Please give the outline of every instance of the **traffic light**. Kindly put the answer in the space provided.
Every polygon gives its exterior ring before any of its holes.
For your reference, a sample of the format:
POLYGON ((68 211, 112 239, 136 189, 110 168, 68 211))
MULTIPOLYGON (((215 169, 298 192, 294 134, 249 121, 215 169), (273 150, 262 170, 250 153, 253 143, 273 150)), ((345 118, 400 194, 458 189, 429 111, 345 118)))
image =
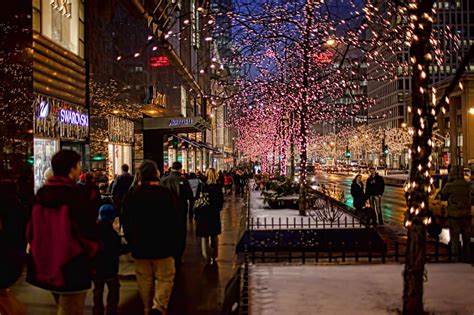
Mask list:
POLYGON ((384 145, 383 151, 383 155, 386 157, 389 153, 389 150, 388 145, 384 145))
POLYGON ((172 145, 173 149, 178 149, 178 145, 179 141, 178 138, 174 137, 173 137, 172 141, 172 145))
POLYGON ((346 149, 345 156, 348 160, 349 159, 351 158, 351 153, 349 149, 346 149))

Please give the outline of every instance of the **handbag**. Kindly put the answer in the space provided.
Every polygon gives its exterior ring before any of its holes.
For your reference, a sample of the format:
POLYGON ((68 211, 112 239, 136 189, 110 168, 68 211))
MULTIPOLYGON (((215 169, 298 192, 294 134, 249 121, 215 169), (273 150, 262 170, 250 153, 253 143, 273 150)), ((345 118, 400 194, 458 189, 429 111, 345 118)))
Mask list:
POLYGON ((204 189, 204 185, 200 185, 199 192, 199 196, 195 202, 195 210, 198 212, 204 208, 210 206, 210 202, 209 193, 204 189))

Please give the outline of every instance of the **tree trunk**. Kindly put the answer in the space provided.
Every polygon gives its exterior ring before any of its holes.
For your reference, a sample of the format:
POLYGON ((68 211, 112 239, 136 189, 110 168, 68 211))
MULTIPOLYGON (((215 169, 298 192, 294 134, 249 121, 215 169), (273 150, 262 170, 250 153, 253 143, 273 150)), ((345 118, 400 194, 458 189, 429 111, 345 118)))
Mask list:
POLYGON ((452 104, 452 105, 449 110, 450 116, 450 126, 449 130, 450 140, 450 160, 449 162, 451 166, 458 165, 458 157, 457 159, 458 154, 457 133, 457 109, 456 104, 452 104))
POLYGON ((426 253, 426 230, 425 225, 429 212, 428 195, 427 191, 430 184, 429 172, 431 164, 430 160, 432 148, 427 144, 432 136, 432 128, 434 121, 434 117, 430 103, 431 92, 428 88, 429 80, 429 70, 431 47, 429 42, 432 30, 432 18, 432 11, 433 0, 420 0, 412 3, 408 10, 408 17, 415 16, 417 21, 414 25, 413 34, 413 40, 410 49, 410 56, 412 60, 412 124, 414 128, 413 142, 411 147, 412 153, 412 160, 410 174, 410 183, 412 184, 408 190, 407 205, 408 205, 407 216, 408 237, 407 241, 405 269, 403 275, 404 279, 403 302, 403 314, 424 314, 423 301, 423 281, 426 253))
MULTIPOLYGON (((291 180, 294 180, 295 174, 295 154, 294 145, 295 141, 294 136, 294 131, 289 130, 290 134, 290 176, 291 180)), ((290 114, 290 120, 289 129, 293 128, 294 118, 294 114, 292 111, 290 114)))
POLYGON ((302 81, 303 85, 301 106, 299 111, 300 127, 300 170, 299 187, 300 185, 299 194, 299 214, 305 216, 306 214, 306 191, 307 181, 306 177, 307 167, 307 143, 308 131, 307 110, 309 101, 308 97, 309 81, 309 64, 310 44, 311 46, 310 37, 313 19, 310 1, 306 0, 305 3, 305 17, 306 21, 303 46, 303 76, 302 81))

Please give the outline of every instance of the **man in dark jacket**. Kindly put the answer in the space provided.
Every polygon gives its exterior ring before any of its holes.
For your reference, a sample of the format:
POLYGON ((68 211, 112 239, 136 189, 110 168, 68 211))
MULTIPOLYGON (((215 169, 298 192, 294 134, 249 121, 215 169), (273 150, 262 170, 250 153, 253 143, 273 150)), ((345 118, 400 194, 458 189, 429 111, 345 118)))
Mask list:
POLYGON ((58 305, 58 314, 70 315, 83 314, 87 290, 91 287, 91 278, 92 260, 96 255, 99 247, 96 238, 95 230, 96 212, 92 209, 85 190, 76 183, 81 173, 80 155, 70 150, 61 150, 53 156, 51 163, 54 175, 43 187, 38 190, 27 227, 26 238, 30 259, 27 274, 27 281, 36 286, 51 291, 55 294, 58 305))
POLYGON ((114 182, 112 189, 112 194, 116 205, 119 206, 125 194, 127 193, 133 182, 133 176, 127 171, 129 171, 129 167, 126 163, 121 166, 122 172, 123 173, 119 176, 117 178, 114 182))
POLYGON ((129 245, 133 256, 136 260, 135 264, 138 288, 144 304, 144 315, 166 313, 173 285, 175 270, 174 259, 177 249, 179 235, 178 226, 178 204, 173 194, 166 188, 159 185, 159 172, 155 162, 148 160, 144 160, 139 169, 140 177, 140 184, 128 193, 126 195, 123 202, 124 212, 123 226, 126 239, 129 245))
POLYGON ((193 197, 192 189, 188 181, 184 177, 181 173, 182 165, 180 162, 173 162, 171 173, 167 176, 163 178, 161 182, 163 186, 169 189, 175 196, 179 202, 178 216, 180 224, 179 231, 180 229, 180 234, 178 247, 178 251, 175 257, 175 263, 177 267, 182 263, 182 259, 186 245, 187 229, 186 216, 186 212, 188 208, 188 202, 190 202, 193 197))
POLYGON ((472 219, 470 196, 471 190, 470 183, 463 178, 462 169, 458 166, 451 166, 448 182, 441 191, 442 196, 448 200, 448 222, 450 234, 450 242, 454 261, 460 261, 469 262, 470 258, 470 251, 471 217, 472 219), (463 244, 463 254, 461 258, 459 236, 461 233, 463 244))
POLYGON ((367 180, 366 185, 366 194, 370 201, 370 205, 375 212, 377 224, 383 225, 382 205, 381 200, 384 190, 385 186, 383 178, 376 172, 374 167, 370 167, 369 170, 370 174, 367 180))

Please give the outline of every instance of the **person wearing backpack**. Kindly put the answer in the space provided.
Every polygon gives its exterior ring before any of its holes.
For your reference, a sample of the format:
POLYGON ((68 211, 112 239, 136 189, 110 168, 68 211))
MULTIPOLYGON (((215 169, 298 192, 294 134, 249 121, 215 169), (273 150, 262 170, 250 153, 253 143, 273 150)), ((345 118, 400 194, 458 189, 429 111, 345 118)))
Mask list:
POLYGON ((201 238, 201 245, 202 255, 208 265, 212 262, 215 265, 218 254, 218 235, 221 234, 221 224, 220 213, 223 207, 224 199, 221 185, 218 181, 218 174, 214 168, 209 168, 206 173, 207 177, 207 181, 205 185, 201 185, 202 189, 198 193, 198 198, 195 211, 197 224, 196 231, 196 235, 201 238))
POLYGON ((87 292, 91 287, 91 278, 93 271, 93 260, 99 251, 99 243, 97 239, 96 220, 97 213, 93 208, 88 193, 77 182, 81 173, 81 155, 71 150, 61 150, 54 155, 51 162, 54 176, 37 192, 26 230, 26 238, 29 254, 27 274, 27 282, 38 287, 52 292, 58 307, 57 315, 83 315, 87 292))

